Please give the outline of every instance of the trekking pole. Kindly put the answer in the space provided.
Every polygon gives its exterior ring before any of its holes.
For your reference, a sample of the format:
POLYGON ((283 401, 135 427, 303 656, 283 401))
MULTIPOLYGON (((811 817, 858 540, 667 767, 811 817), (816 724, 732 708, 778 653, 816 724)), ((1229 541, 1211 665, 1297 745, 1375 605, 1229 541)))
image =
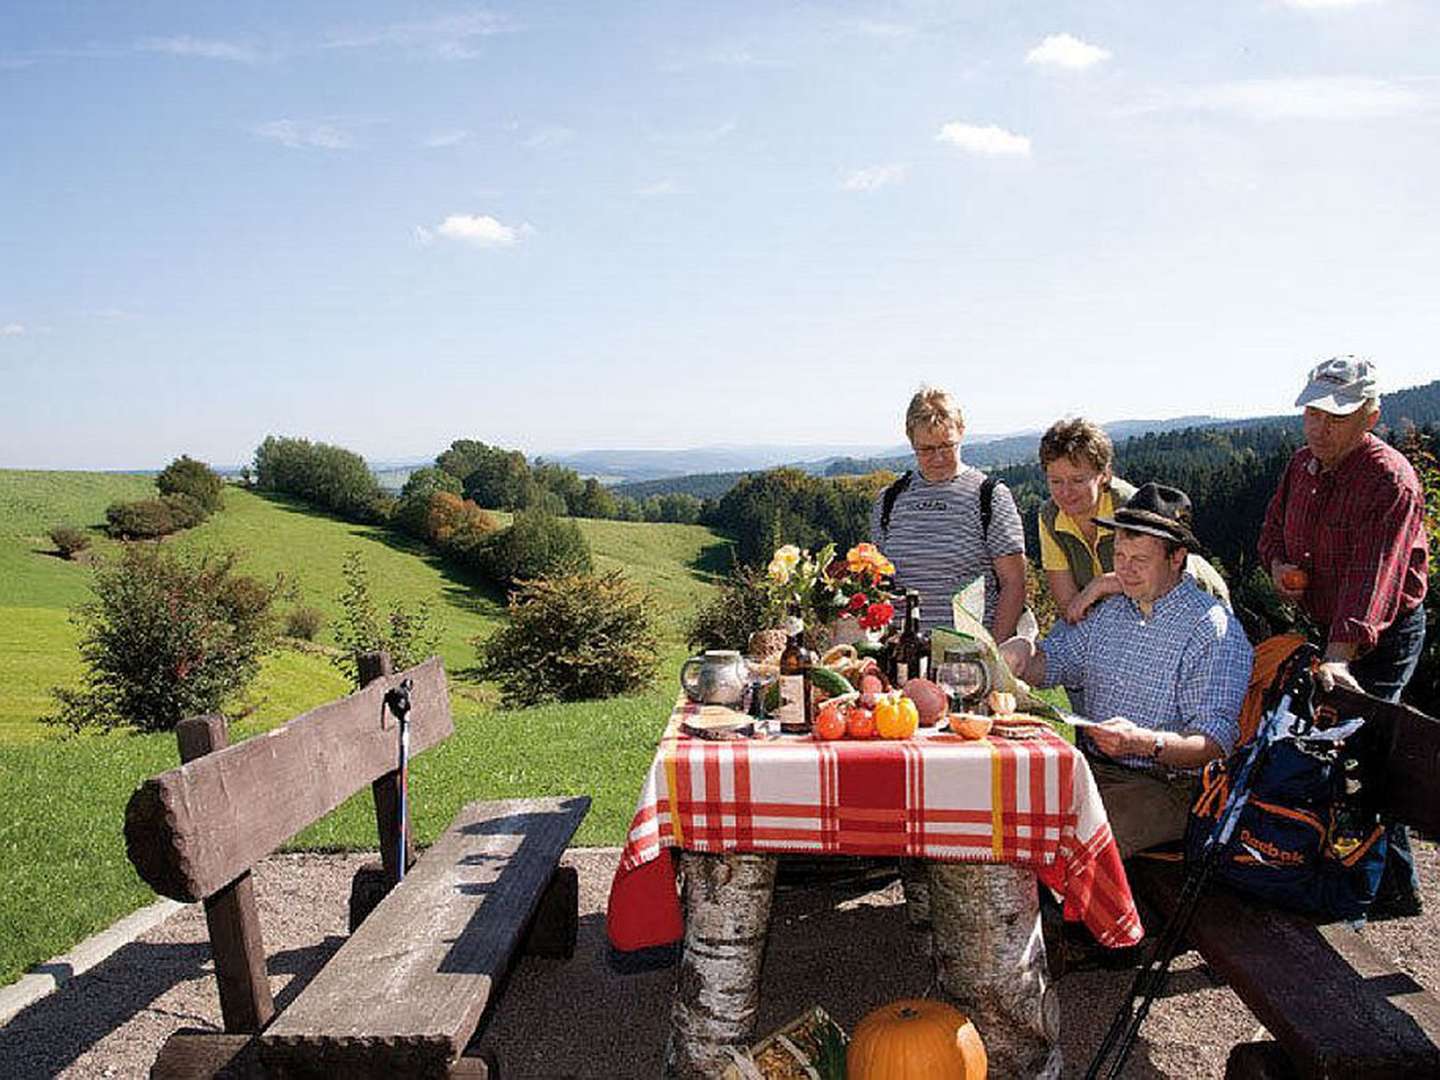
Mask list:
POLYGON ((1156 997, 1164 991, 1172 961, 1186 936, 1220 854, 1233 833, 1248 799, 1251 780, 1263 766, 1271 745, 1280 737, 1282 725, 1287 729, 1301 720, 1292 707, 1298 701, 1306 714, 1310 709, 1309 651, 1301 649, 1287 674, 1280 699, 1265 715, 1257 735, 1236 773, 1227 799, 1202 848, 1199 865, 1187 871, 1176 908, 1134 980, 1085 1075, 1087 1080, 1096 1080, 1112 1052, 1116 1056, 1106 1076, 1111 1080, 1118 1077, 1156 997))
POLYGON ((409 714, 411 707, 412 679, 406 678, 396 687, 387 692, 385 699, 386 706, 398 718, 399 734, 398 770, 399 783, 397 875, 397 882, 405 878, 409 836, 408 803, 409 714))

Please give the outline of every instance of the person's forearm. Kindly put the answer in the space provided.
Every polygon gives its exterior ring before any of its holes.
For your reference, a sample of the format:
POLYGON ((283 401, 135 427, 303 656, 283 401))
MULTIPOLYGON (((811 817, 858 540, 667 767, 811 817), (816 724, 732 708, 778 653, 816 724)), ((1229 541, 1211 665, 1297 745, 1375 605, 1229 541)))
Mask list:
POLYGON ((996 612, 993 636, 997 641, 1004 640, 1014 636, 1020 615, 1024 607, 1025 593, 1023 581, 1016 585, 1002 585, 996 604, 996 612))
POLYGON ((1222 755, 1222 747, 1209 736, 1197 733, 1188 735, 1166 732, 1157 734, 1161 740, 1161 752, 1156 758, 1158 763, 1167 767, 1183 769, 1199 767, 1222 755))

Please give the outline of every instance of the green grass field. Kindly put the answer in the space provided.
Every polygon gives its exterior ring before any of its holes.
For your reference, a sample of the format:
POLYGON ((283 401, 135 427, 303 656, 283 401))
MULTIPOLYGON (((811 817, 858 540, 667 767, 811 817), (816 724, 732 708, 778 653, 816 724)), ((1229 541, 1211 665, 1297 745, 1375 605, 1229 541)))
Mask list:
MULTIPOLYGON (((280 497, 227 488, 225 509, 204 525, 170 542, 190 549, 241 549, 244 569, 259 575, 284 574, 298 586, 299 603, 319 607, 330 620, 320 642, 330 641, 346 551, 360 551, 378 600, 427 598, 443 630, 439 650, 450 674, 457 735, 415 761, 413 779, 415 828, 422 844, 437 835, 466 800, 524 794, 588 793, 595 803, 576 840, 581 844, 621 843, 661 723, 673 701, 675 672, 684 654, 679 622, 707 594, 711 574, 728 564, 728 543, 703 527, 581 521, 600 570, 618 567, 652 592, 665 641, 665 661, 654 689, 628 698, 517 711, 498 710, 492 690, 474 680, 475 639, 487 636, 504 618, 502 597, 413 544, 382 529, 345 523, 280 497)), ((154 897, 125 859, 121 829, 125 801, 142 779, 177 764, 172 734, 62 737, 36 720, 50 708, 49 687, 76 682, 81 674, 69 609, 87 597, 90 568, 50 554, 45 532, 56 523, 97 527, 109 502, 153 494, 149 478, 111 474, 0 471, 0 790, 6 791, 7 814, 0 829, 0 985, 154 897)), ((231 737, 244 738, 349 690, 339 671, 320 652, 285 649, 268 658, 257 681, 228 711, 240 716, 231 737)), ((360 795, 300 836, 296 846, 331 849, 374 847, 374 824, 368 794, 360 795)), ((115 546, 97 534, 93 557, 104 558, 115 546)))

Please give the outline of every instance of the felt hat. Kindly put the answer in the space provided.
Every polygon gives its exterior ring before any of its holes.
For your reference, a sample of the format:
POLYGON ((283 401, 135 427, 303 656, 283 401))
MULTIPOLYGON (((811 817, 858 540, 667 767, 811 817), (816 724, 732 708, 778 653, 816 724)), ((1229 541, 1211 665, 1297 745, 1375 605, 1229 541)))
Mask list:
POLYGON ((1107 527, 1152 535, 1178 542, 1192 551, 1200 551, 1201 547, 1192 530, 1192 505, 1188 495, 1180 489, 1150 482, 1142 485, 1124 505, 1115 510, 1111 518, 1094 517, 1096 523, 1107 527))

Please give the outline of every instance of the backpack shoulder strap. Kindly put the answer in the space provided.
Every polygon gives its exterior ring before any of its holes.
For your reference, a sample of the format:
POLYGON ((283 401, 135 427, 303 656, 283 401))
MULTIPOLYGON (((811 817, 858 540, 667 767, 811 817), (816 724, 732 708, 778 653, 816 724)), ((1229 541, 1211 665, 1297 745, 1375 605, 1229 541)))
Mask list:
POLYGON ((993 505, 994 493, 999 481, 994 475, 987 475, 982 483, 979 494, 982 538, 987 539, 993 514, 993 505))
POLYGON ((895 503, 899 497, 910 485, 913 475, 913 470, 907 470, 887 487, 882 494, 880 524, 881 535, 888 535, 891 517, 895 503))

